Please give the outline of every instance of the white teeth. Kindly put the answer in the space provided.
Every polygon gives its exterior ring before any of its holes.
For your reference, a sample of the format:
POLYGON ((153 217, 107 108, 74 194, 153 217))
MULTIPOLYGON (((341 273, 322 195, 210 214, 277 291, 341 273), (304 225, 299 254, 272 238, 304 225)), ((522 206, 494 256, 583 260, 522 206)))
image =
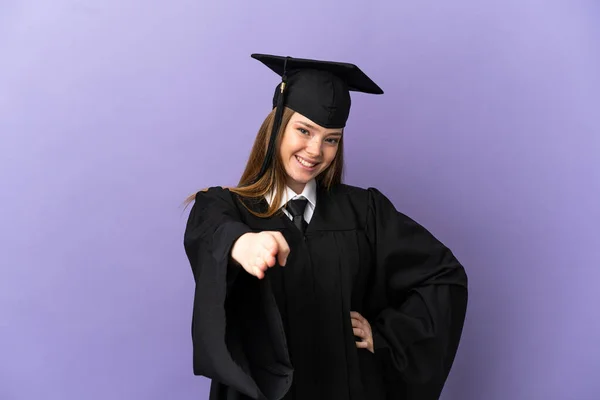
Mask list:
POLYGON ((303 165, 309 168, 311 168, 315 166, 317 164, 310 163, 304 160, 297 156, 296 155, 297 160, 303 165))

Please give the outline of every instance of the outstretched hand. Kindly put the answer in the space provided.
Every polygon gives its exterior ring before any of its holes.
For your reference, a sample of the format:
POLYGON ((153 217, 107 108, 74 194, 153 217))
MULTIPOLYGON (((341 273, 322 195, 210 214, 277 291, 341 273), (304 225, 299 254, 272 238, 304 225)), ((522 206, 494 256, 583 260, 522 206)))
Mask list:
POLYGON ((245 269, 250 274, 260 279, 264 278, 267 268, 273 267, 277 263, 282 266, 285 266, 290 250, 288 243, 280 232, 272 231, 264 231, 257 233, 247 233, 243 235, 234 243, 231 253, 231 257, 245 269))

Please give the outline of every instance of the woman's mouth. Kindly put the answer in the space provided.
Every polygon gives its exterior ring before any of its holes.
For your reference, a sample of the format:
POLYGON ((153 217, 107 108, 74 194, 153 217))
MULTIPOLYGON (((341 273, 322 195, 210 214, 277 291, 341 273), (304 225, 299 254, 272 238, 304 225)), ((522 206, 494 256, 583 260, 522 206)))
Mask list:
POLYGON ((314 170, 318 163, 313 163, 306 160, 296 155, 295 157, 299 164, 302 168, 310 171, 314 170))

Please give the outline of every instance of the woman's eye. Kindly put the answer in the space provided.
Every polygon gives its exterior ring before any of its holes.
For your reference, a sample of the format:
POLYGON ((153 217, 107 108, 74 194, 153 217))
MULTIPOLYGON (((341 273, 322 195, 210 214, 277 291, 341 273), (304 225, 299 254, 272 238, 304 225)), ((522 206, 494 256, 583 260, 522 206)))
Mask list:
POLYGON ((339 139, 337 138, 330 138, 332 139, 327 139, 328 142, 332 144, 337 144, 339 143, 339 139))
POLYGON ((297 129, 303 134, 307 134, 309 133, 306 129, 300 128, 297 129))

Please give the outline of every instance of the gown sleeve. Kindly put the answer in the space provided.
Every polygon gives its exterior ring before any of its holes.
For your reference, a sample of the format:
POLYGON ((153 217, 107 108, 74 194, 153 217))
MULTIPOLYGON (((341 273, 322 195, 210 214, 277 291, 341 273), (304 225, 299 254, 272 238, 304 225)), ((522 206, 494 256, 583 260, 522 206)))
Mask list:
POLYGON ((255 399, 274 399, 281 398, 291 383, 291 370, 277 308, 267 279, 260 280, 246 273, 229 255, 237 238, 253 230, 242 222, 240 213, 230 191, 220 188, 210 188, 206 191, 198 192, 190 212, 184 235, 184 247, 193 273, 195 285, 192 322, 193 374, 205 376, 229 388, 255 399))
POLYGON ((449 249, 422 226, 396 210, 391 202, 377 189, 369 188, 369 211, 367 231, 376 258, 375 279, 382 284, 377 287, 386 289, 374 294, 384 306, 371 318, 375 355, 383 369, 384 379, 389 391, 400 394, 407 400, 434 400, 439 398, 455 357, 463 327, 467 305, 468 282, 465 270, 449 249))

